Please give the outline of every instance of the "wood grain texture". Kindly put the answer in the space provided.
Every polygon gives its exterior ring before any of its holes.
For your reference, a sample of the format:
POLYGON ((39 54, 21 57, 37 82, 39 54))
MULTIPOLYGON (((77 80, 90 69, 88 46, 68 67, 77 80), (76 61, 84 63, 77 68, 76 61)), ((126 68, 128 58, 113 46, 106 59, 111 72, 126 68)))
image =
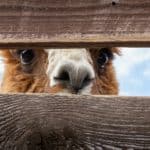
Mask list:
POLYGON ((138 46, 140 47, 145 46, 150 46, 150 1, 148 0, 82 0, 62 0, 58 1, 54 0, 12 0, 6 0, 4 1, 0 1, 0 47, 4 48, 9 47, 13 48, 16 47, 84 47, 88 47, 111 46, 129 46, 133 47, 138 46))
POLYGON ((105 96, 101 97, 83 96, 68 96, 40 95, 25 95, 21 94, 17 95, 0 95, 0 150, 146 150, 150 149, 150 97, 109 97, 105 96))

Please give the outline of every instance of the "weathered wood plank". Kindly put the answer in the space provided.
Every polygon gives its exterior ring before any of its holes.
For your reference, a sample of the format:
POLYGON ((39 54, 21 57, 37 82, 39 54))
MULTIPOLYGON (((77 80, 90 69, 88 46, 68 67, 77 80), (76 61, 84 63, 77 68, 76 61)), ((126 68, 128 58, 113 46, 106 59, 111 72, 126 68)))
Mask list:
POLYGON ((81 96, 69 96, 37 95, 25 95, 0 95, 0 149, 3 150, 40 150, 104 150, 135 150, 146 150, 150 149, 150 97, 109 97, 105 96, 101 97, 81 96))
POLYGON ((113 46, 150 46, 150 1, 148 0, 82 0, 63 0, 59 1, 51 0, 35 0, 7 0, 3 1, 0 1, 0 47, 23 47, 21 46, 30 47, 86 47, 113 46))

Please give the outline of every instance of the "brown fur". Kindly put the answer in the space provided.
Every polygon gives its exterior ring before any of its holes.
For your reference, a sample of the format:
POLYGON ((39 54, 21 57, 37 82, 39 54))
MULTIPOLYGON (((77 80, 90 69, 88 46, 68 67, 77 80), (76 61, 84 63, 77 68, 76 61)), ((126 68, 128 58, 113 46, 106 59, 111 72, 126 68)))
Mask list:
MULTIPOLYGON (((118 83, 117 78, 116 80, 116 75, 112 62, 112 60, 110 60, 107 65, 104 69, 105 70, 100 70, 96 63, 94 63, 95 73, 96 73, 96 78, 93 85, 92 90, 92 94, 95 94, 110 95, 108 94, 113 95, 117 95, 119 90, 118 83)), ((98 55, 98 51, 95 49, 90 49, 91 56, 93 60, 93 63, 94 61, 97 57, 98 55)), ((117 54, 120 55, 120 51, 116 48, 109 48, 112 52, 117 54)))
MULTIPOLYGON (((50 88, 46 85, 48 85, 48 80, 47 76, 45 72, 47 64, 47 54, 42 49, 36 51, 37 59, 33 65, 37 67, 33 67, 31 72, 29 73, 24 72, 20 62, 17 58, 11 54, 9 50, 5 50, 1 51, 1 55, 5 58, 5 69, 3 81, 1 91, 4 92, 42 92, 57 93, 63 89, 63 85, 58 85, 52 88, 50 88)), ((92 94, 118 94, 118 83, 116 79, 114 68, 112 64, 112 60, 110 60, 104 70, 99 70, 99 69, 96 63, 94 63, 94 67, 95 69, 96 75, 96 79, 92 82, 94 82, 92 89, 92 94)), ((97 53, 98 51, 91 49, 90 50, 91 56, 94 62, 97 57, 97 53)), ((116 49, 111 49, 112 52, 117 54, 120 52, 116 49)))
POLYGON ((42 51, 44 50, 38 50, 37 54, 41 56, 37 58, 39 59, 38 60, 35 65, 40 66, 38 67, 32 67, 34 68, 31 73, 26 73, 22 71, 21 63, 16 59, 14 57, 10 52, 9 50, 3 50, 1 53, 1 54, 5 59, 5 68, 1 91, 4 92, 44 92, 45 85, 47 81, 47 77, 45 73, 46 62, 45 61, 47 56, 45 55, 47 54, 42 51))

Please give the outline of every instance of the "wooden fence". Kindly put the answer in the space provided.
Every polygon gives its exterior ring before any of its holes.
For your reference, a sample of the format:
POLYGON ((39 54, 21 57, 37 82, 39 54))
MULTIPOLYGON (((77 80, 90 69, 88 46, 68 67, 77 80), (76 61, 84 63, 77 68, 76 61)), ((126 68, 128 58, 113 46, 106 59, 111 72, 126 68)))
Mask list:
MULTIPOLYGON (((96 96, 61 96, 42 94, 27 95, 19 94, 0 94, 0 150, 104 150, 146 150, 150 149, 150 97, 124 97, 104 96, 100 97, 96 96)), ((53 0, 12 0, 0 1, 0 48, 33 47, 90 47, 113 46, 122 46, 139 47, 150 46, 150 0, 63 0, 59 1, 53 0)))

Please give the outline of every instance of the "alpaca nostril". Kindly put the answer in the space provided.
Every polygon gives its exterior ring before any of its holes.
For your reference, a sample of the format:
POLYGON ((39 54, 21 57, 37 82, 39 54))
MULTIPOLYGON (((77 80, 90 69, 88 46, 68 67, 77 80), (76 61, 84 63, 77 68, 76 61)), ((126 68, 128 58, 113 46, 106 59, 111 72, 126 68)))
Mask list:
POLYGON ((54 77, 55 81, 56 80, 69 81, 70 80, 69 77, 69 73, 66 71, 61 72, 57 77, 54 77))
POLYGON ((87 74, 83 80, 83 84, 86 85, 90 83, 92 79, 90 78, 88 74, 87 74))
POLYGON ((74 94, 75 92, 75 94, 79 92, 80 90, 89 85, 92 80, 93 79, 90 79, 89 75, 84 76, 84 73, 82 77, 81 75, 80 79, 79 77, 77 82, 77 79, 75 83, 74 80, 72 84, 71 82, 71 87, 73 91, 74 94))
POLYGON ((89 84, 92 80, 93 77, 91 71, 88 67, 80 65, 80 66, 71 65, 69 64, 64 64, 66 65, 61 65, 58 69, 56 75, 57 76, 54 76, 55 81, 57 81, 57 83, 61 84, 66 88, 71 91, 73 92, 71 93, 78 93, 80 90, 89 85, 89 84))

